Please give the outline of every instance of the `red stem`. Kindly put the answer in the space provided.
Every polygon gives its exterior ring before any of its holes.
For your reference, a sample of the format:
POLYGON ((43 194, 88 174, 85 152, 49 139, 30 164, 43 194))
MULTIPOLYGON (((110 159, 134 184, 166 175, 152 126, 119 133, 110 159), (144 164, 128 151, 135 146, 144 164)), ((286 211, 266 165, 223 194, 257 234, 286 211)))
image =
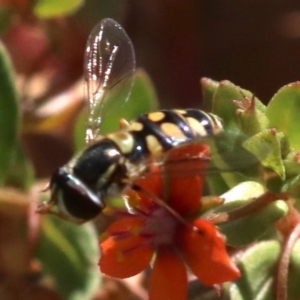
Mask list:
POLYGON ((279 300, 287 300, 288 298, 287 288, 288 286, 288 270, 290 261, 291 253, 295 243, 299 239, 300 235, 300 224, 298 224, 291 232, 289 236, 286 238, 281 255, 278 266, 277 276, 276 281, 277 281, 276 294, 276 299, 279 300))

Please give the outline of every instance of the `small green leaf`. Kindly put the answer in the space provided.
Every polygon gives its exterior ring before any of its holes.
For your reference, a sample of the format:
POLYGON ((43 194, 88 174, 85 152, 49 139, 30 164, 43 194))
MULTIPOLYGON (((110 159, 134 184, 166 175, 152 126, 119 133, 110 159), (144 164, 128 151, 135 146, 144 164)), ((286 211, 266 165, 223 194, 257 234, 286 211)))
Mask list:
POLYGON ((212 154, 212 160, 214 165, 219 171, 226 184, 231 188, 238 184, 242 182, 256 179, 259 175, 259 162, 257 158, 251 153, 244 148, 243 143, 249 138, 237 131, 231 131, 227 130, 217 135, 212 139, 207 139, 207 143, 210 145, 212 154))
MULTIPOLYGON (((110 109, 105 112, 101 126, 100 134, 103 135, 114 131, 119 130, 119 120, 123 118, 129 121, 137 118, 140 114, 149 112, 158 109, 158 104, 157 97, 152 83, 149 77, 143 70, 139 69, 136 73, 134 83, 130 97, 125 103, 126 95, 121 94, 119 97, 123 97, 122 100, 113 98, 113 100, 123 104, 118 107, 114 107, 114 109, 110 109)), ((84 112, 80 117, 76 125, 75 130, 75 146, 77 150, 83 149, 85 145, 85 141, 86 117, 84 112)), ((109 102, 110 98, 105 101, 109 102)), ((112 102, 112 107, 114 104, 112 102)))
POLYGON ((264 112, 260 111, 255 108, 254 109, 250 109, 240 110, 238 114, 239 120, 241 131, 248 135, 251 136, 260 132, 268 128, 269 123, 267 118, 264 112))
POLYGON ((277 183, 277 185, 281 188, 281 192, 288 192, 292 198, 293 198, 298 201, 296 201, 295 205, 300 209, 300 174, 297 175, 287 179, 283 182, 282 181, 277 183))
MULTIPOLYGON (((236 246, 242 246, 251 243, 262 235, 281 217, 287 213, 288 207, 284 201, 278 200, 261 209, 258 211, 245 216, 241 217, 229 222, 219 224, 218 226, 221 232, 226 236, 226 240, 229 245, 236 246)), ((264 193, 264 187, 257 182, 247 181, 249 182, 244 182, 236 186, 220 197, 225 199, 225 204, 214 209, 214 213, 227 212, 234 211, 234 210, 250 203, 256 198, 260 196, 264 193)))
POLYGON ((252 181, 247 181, 235 186, 227 192, 222 195, 221 197, 225 199, 225 205, 229 203, 235 202, 236 200, 243 201, 245 205, 248 201, 258 197, 262 195, 265 191, 264 187, 260 184, 256 182, 252 181))
POLYGON ((64 299, 76 300, 91 299, 99 285, 100 277, 100 272, 97 265, 100 256, 99 249, 98 236, 94 227, 91 223, 85 224, 80 226, 60 219, 52 216, 44 216, 42 220, 41 233, 37 252, 37 256, 41 262, 45 272, 52 276, 57 286, 59 291, 64 299))
POLYGON ((210 112, 212 111, 213 101, 213 97, 219 85, 219 82, 213 80, 208 78, 201 78, 201 80, 200 82, 202 87, 203 101, 204 110, 208 112, 210 112))
POLYGON ((299 151, 290 151, 290 153, 283 159, 283 163, 286 171, 287 177, 295 176, 296 175, 300 174, 300 164, 298 163, 299 151))
POLYGON ((84 0, 39 0, 35 2, 34 11, 34 12, 38 17, 43 18, 51 18, 64 15, 73 13, 74 12, 78 9, 84 4, 84 0))
POLYGON ((277 263, 280 253, 280 244, 276 241, 260 242, 249 249, 239 258, 239 262, 238 264, 242 273, 242 277, 236 282, 232 284, 229 291, 230 299, 239 300, 274 300, 274 274, 276 271, 277 263))
MULTIPOLYGON (((222 118, 224 122, 224 128, 227 130, 231 130, 235 131, 236 130, 240 131, 240 122, 239 117, 237 113, 238 107, 232 100, 244 101, 245 96, 250 98, 254 96, 252 93, 239 87, 235 85, 229 81, 225 80, 220 82, 218 88, 214 94, 213 101, 213 105, 212 112, 222 118)), ((256 109, 263 112, 265 109, 264 105, 255 97, 255 105, 256 109)))
POLYGON ((248 215, 244 217, 239 218, 233 221, 225 223, 219 225, 220 230, 226 237, 227 244, 237 247, 241 246, 246 245, 254 241, 263 235, 271 226, 288 212, 288 208, 286 203, 282 200, 277 200, 257 212, 248 215))
POLYGON ((276 128, 278 132, 283 132, 289 140, 290 145, 296 149, 300 149, 300 141, 299 136, 300 120, 299 116, 300 106, 300 82, 296 82, 287 85, 281 88, 273 97, 269 103, 266 110, 266 114, 270 122, 270 126, 276 128))
POLYGON ((300 291, 299 287, 300 277, 300 240, 298 240, 295 244, 293 248, 290 260, 289 274, 288 281, 289 285, 289 289, 288 293, 290 298, 296 299, 300 299, 300 291))
POLYGON ((35 177, 34 174, 34 169, 31 163, 27 158, 25 155, 24 151, 22 148, 20 143, 19 142, 14 150, 12 161, 5 181, 6 186, 7 185, 16 187, 19 189, 25 190, 29 189, 34 182, 35 177))
POLYGON ((281 144, 282 146, 284 137, 282 133, 275 132, 270 130, 266 130, 251 137, 245 141, 243 145, 247 150, 255 155, 261 163, 264 166, 273 170, 284 180, 285 178, 285 170, 282 159, 281 144))
POLYGON ((229 186, 228 186, 223 178, 220 173, 213 173, 207 175, 205 180, 206 186, 208 190, 206 194, 207 195, 220 195, 224 193, 229 190, 229 186))
POLYGON ((6 51, 2 43, 0 41, 0 79, 1 83, 0 94, 0 162, 0 185, 4 183, 13 156, 14 150, 16 146, 18 133, 19 123, 19 111, 17 99, 17 95, 15 85, 15 80, 13 75, 12 66, 10 60, 6 51))

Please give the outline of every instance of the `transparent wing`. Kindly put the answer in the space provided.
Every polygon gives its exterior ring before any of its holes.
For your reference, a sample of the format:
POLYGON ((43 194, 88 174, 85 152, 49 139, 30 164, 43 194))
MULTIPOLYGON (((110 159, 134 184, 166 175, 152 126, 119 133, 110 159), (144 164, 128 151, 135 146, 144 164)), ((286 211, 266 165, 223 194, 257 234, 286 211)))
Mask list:
MULTIPOLYGON (((217 135, 198 139, 178 147, 168 152, 161 163, 163 165, 170 165, 174 164, 180 170, 184 171, 184 167, 185 161, 196 162, 190 166, 190 172, 194 175, 199 167, 196 161, 203 160, 209 160, 211 163, 209 167, 205 166, 207 169, 206 173, 209 172, 226 172, 241 171, 259 163, 259 160, 254 155, 244 148, 244 143, 249 137, 240 133, 228 132, 224 131, 217 135), (210 147, 209 155, 202 155, 202 153, 198 153, 199 145, 206 145, 210 147), (173 159, 173 152, 178 150, 180 154, 179 159, 173 159), (192 150, 196 146, 196 152, 192 150), (197 170, 193 172, 194 167, 197 170)), ((174 173, 179 173, 178 171, 174 173)), ((267 155, 266 151, 265 155, 267 155)))
MULTIPOLYGON (((182 178, 191 177, 199 175, 218 175, 221 173, 226 173, 231 176, 235 173, 241 178, 243 177, 255 180, 260 174, 262 165, 261 160, 244 148, 243 144, 248 138, 246 135, 229 132, 224 132, 216 136, 201 138, 194 141, 183 144, 172 149, 168 152, 159 160, 145 161, 141 171, 135 171, 136 176, 132 176, 133 181, 140 176, 147 178, 155 176, 165 176, 175 178, 182 178), (209 146, 209 153, 201 149, 201 145, 209 146), (156 166, 159 168, 152 168, 156 166)), ((264 157, 268 156, 272 149, 269 144, 262 145, 264 152, 264 157)))
POLYGON ((87 111, 88 115, 86 135, 86 141, 88 145, 97 137, 102 119, 111 109, 122 106, 130 96, 133 83, 135 68, 135 56, 132 42, 120 24, 111 19, 104 19, 94 27, 88 39, 85 53, 84 68, 84 74, 87 102, 87 111))

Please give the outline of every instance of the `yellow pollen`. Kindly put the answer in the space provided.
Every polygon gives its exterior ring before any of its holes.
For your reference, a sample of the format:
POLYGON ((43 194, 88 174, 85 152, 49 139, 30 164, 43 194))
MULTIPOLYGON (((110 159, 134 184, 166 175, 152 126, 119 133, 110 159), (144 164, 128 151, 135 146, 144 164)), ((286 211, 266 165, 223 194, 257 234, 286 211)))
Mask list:
POLYGON ((118 252, 117 259, 118 262, 123 262, 125 258, 124 254, 122 252, 118 252))
POLYGON ((111 207, 108 206, 106 207, 102 210, 102 214, 109 216, 112 216, 114 214, 115 210, 111 207))
POLYGON ((104 241, 111 236, 107 233, 105 232, 101 234, 100 237, 100 243, 104 241))
POLYGON ((139 235, 141 231, 141 227, 137 226, 136 226, 131 229, 131 233, 135 236, 139 236, 139 235))
POLYGON ((140 198, 137 193, 138 192, 133 191, 132 189, 128 189, 127 191, 126 189, 126 200, 130 206, 130 207, 134 207, 138 206, 139 201, 140 203, 140 198))

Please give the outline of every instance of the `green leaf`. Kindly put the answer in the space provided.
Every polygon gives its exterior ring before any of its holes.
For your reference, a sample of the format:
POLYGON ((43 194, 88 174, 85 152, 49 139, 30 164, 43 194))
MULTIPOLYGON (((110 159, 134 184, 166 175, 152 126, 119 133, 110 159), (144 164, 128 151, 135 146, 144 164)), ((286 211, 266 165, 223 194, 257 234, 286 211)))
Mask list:
POLYGON ((65 15, 70 14, 74 12, 78 9, 84 4, 84 0, 39 0, 35 2, 34 11, 34 12, 38 17, 43 18, 51 18, 65 15))
MULTIPOLYGON (((103 113, 105 113, 101 127, 100 134, 103 135, 113 131, 119 130, 119 120, 123 118, 130 121, 134 119, 143 113, 149 112, 158 109, 158 104, 157 97, 152 83, 149 77, 143 70, 139 69, 136 73, 134 83, 131 94, 130 98, 125 102, 126 95, 119 95, 119 97, 124 97, 121 99, 112 99, 118 103, 123 103, 118 107, 113 107, 114 103, 111 104, 114 109, 109 109, 110 107, 107 108, 108 110, 103 113)), ((77 150, 83 149, 85 145, 85 141, 86 117, 84 112, 80 117, 76 125, 75 132, 75 146, 77 150)), ((109 102, 110 98, 106 101, 109 102)))
POLYGON ((201 78, 201 80, 200 82, 202 87, 203 101, 204 110, 208 112, 210 112, 212 111, 213 101, 213 97, 219 85, 219 82, 213 80, 208 78, 201 78))
POLYGON ((277 200, 257 212, 253 213, 230 222, 224 223, 219 226, 220 230, 226 237, 227 244, 237 247, 241 246, 246 245, 254 241, 263 235, 271 226, 288 212, 288 207, 284 200, 277 200))
POLYGON ((233 203, 238 200, 240 201, 244 201, 244 204, 249 203, 247 202, 262 195, 265 191, 264 187, 260 184, 256 182, 252 181, 246 181, 248 182, 239 183, 241 184, 237 185, 221 196, 225 201, 225 205, 231 203, 233 203))
POLYGON ((15 85, 15 81, 12 69, 12 65, 7 53, 2 43, 0 41, 0 79, 1 83, 0 94, 0 162, 0 185, 3 184, 10 166, 11 161, 13 157, 14 150, 16 146, 18 133, 19 123, 19 111, 17 99, 17 95, 15 85))
POLYGON ((283 160, 283 162, 287 177, 295 176, 299 174, 300 174, 300 165, 298 162, 299 152, 297 151, 290 151, 290 152, 283 160))
POLYGON ((300 120, 299 116, 300 106, 300 82, 296 82, 287 85, 281 88, 273 97, 269 103, 266 110, 266 114, 270 122, 270 126, 276 128, 278 132, 283 132, 289 140, 290 145, 296 149, 300 149, 300 141, 299 136, 300 120))
POLYGON ((99 249, 98 236, 93 224, 89 223, 80 226, 60 219, 52 216, 43 216, 41 227, 41 234, 37 252, 37 256, 41 262, 44 270, 53 278, 63 299, 78 300, 91 299, 95 292, 99 286, 100 278, 100 272, 97 264, 100 257, 99 249))
POLYGON ((119 124, 118 122, 121 117, 129 121, 134 119, 140 115, 140 114, 149 112, 158 109, 158 102, 155 90, 150 78, 145 71, 140 69, 136 71, 134 83, 130 97, 126 103, 120 108, 108 112, 109 114, 104 120, 100 132, 101 134, 105 134, 119 129, 119 124))
POLYGON ((7 185, 16 187, 19 189, 25 190, 29 189, 34 182, 35 177, 34 174, 34 169, 31 163, 27 158, 25 155, 24 151, 22 148, 20 143, 19 142, 14 150, 12 161, 5 181, 6 186, 7 185))
POLYGON ((293 198, 296 200, 295 204, 299 210, 300 208, 300 173, 297 175, 287 179, 283 182, 282 181, 276 184, 280 187, 282 192, 287 192, 291 195, 289 196, 293 198))
POLYGON ((251 137, 245 141, 243 145, 247 150, 255 155, 261 163, 264 166, 273 170, 284 180, 285 178, 285 170, 282 159, 282 154, 281 150, 283 142, 284 137, 282 133, 274 132, 270 130, 266 130, 251 137))
POLYGON ((206 186, 208 191, 204 194, 207 195, 220 195, 224 193, 230 189, 221 175, 220 173, 213 173, 212 171, 212 174, 207 174, 205 180, 206 186))
MULTIPOLYGON (((226 237, 227 244, 234 246, 242 246, 250 243, 257 239, 267 231, 278 219, 286 214, 288 210, 288 208, 285 201, 278 200, 255 212, 228 222, 220 224, 218 226, 220 230, 226 237)), ((214 209, 214 213, 229 212, 252 202, 256 198, 260 196, 264 193, 264 187, 258 183, 249 181, 248 182, 244 182, 236 186, 226 193, 220 196, 225 199, 225 204, 214 209)))
MULTIPOLYGON (((213 105, 212 112, 222 118, 224 122, 224 128, 227 130, 231 130, 235 131, 236 130, 241 131, 240 121, 240 117, 238 116, 237 111, 239 107, 235 104, 233 100, 243 102, 245 97, 250 97, 248 98, 254 97, 252 93, 239 87, 235 85, 229 81, 225 80, 220 82, 218 88, 214 94, 213 101, 213 105)), ((265 109, 264 105, 255 97, 255 108, 260 111, 263 112, 265 109)))
POLYGON ((244 181, 254 180, 258 178, 260 169, 258 159, 251 153, 244 148, 243 144, 249 138, 238 131, 232 131, 226 130, 212 139, 207 139, 206 141, 210 146, 211 148, 213 165, 220 171, 222 177, 229 188, 231 188, 240 183, 244 181))
POLYGON ((295 244, 292 251, 290 261, 289 271, 289 275, 288 279, 289 287, 288 293, 289 297, 295 299, 299 299, 300 297, 300 291, 299 287, 300 277, 300 240, 298 240, 295 244))
POLYGON ((239 267, 242 273, 242 277, 236 282, 232 284, 229 291, 230 299, 239 300, 274 300, 274 286, 273 288, 274 281, 273 277, 276 269, 280 253, 280 244, 276 241, 268 241, 259 243, 247 250, 239 259, 239 267))
POLYGON ((264 112, 262 112, 254 108, 253 110, 249 108, 247 109, 243 109, 238 111, 238 114, 241 131, 250 136, 254 135, 262 131, 267 129, 269 127, 269 123, 267 118, 264 112))

